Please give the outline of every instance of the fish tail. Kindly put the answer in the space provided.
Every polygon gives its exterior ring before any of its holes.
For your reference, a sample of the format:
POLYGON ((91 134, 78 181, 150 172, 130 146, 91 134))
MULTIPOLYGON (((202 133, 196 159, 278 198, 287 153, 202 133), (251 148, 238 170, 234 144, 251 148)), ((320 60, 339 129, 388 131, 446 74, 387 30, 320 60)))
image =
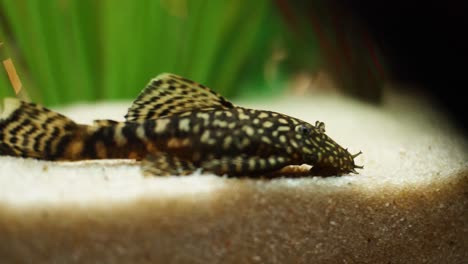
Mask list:
POLYGON ((5 98, 3 105, 3 109, 0 113, 0 155, 4 155, 51 160, 56 160, 63 159, 67 148, 73 140, 77 138, 81 126, 77 124, 70 119, 62 115, 37 104, 26 102, 12 98, 5 98))

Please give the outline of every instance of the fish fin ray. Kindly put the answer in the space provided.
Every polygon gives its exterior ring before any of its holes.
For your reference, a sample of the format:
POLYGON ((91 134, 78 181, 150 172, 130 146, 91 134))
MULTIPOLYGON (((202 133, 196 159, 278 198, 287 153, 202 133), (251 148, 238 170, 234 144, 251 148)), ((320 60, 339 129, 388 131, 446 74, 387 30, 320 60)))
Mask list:
POLYGON ((125 117, 127 121, 141 122, 142 121, 175 115, 196 110, 207 109, 227 109, 234 108, 234 105, 219 94, 205 86, 180 76, 168 73, 163 73, 151 80, 146 87, 140 94, 129 109, 125 117))
POLYGON ((0 115, 0 155, 5 155, 21 157, 36 158, 50 160, 54 160, 62 158, 66 147, 74 137, 77 131, 79 126, 70 119, 62 115, 37 104, 26 102, 13 98, 5 98, 3 106, 3 110, 0 115))
POLYGON ((145 159, 142 162, 141 167, 142 171, 145 176, 159 176, 182 175, 187 175, 193 173, 196 169, 195 165, 192 162, 180 159, 178 157, 169 155, 168 153, 162 152, 158 152, 156 153, 147 155, 145 159))

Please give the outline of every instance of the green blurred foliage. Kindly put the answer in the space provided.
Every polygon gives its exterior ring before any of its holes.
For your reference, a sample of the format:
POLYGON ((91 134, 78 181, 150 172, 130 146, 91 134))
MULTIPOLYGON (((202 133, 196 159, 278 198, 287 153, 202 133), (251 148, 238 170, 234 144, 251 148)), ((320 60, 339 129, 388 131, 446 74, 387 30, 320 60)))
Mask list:
MULTIPOLYGON (((281 70, 276 74, 265 75, 265 66, 270 60, 281 33, 281 19, 275 12, 275 7, 267 0, 252 1, 244 0, 219 1, 215 0, 140 0, 136 1, 120 0, 1 0, 0 5, 0 41, 4 42, 3 55, 13 59, 25 88, 33 101, 41 102, 48 105, 105 99, 130 99, 135 97, 151 78, 162 72, 172 72, 200 82, 209 86, 228 97, 244 94, 255 95, 272 93, 279 90, 285 78, 281 70)), ((3 71, 0 75, 0 97, 12 96, 13 92, 3 71)))
MULTIPOLYGON (((385 72, 379 53, 365 28, 355 21, 355 17, 333 1, 317 0, 306 1, 296 0, 230 0, 224 1, 210 0, 23 0, 0 0, 0 39, 4 44, 0 51, 1 58, 12 57, 27 93, 33 101, 49 105, 108 99, 134 99, 151 78, 163 72, 172 72, 204 84, 229 98, 237 96, 260 96, 280 94, 286 89, 286 81, 298 72, 304 71, 311 75, 320 70, 328 72, 345 94, 378 103, 382 97, 382 88, 385 72)), ((0 69, 0 97, 15 96, 4 71, 0 69)))

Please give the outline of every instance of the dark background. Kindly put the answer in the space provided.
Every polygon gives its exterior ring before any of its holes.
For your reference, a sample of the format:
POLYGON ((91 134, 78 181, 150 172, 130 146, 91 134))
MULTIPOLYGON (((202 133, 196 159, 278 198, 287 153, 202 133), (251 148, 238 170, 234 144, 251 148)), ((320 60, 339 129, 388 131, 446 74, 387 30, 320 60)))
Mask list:
POLYGON ((392 80, 412 84, 430 94, 437 100, 454 119, 459 127, 467 134, 468 128, 466 120, 467 96, 468 89, 467 80, 468 73, 467 60, 468 11, 466 1, 413 1, 409 0, 379 1, 366 0, 362 1, 349 1, 343 0, 338 2, 348 7, 358 20, 366 25, 384 54, 386 60, 389 64, 392 80))

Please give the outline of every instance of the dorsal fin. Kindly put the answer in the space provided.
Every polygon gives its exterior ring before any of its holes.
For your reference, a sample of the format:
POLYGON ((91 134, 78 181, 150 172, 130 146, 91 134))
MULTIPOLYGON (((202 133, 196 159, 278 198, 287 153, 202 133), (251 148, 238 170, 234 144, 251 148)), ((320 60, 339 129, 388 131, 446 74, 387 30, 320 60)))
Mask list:
POLYGON ((233 104, 217 93, 206 87, 193 81, 187 79, 183 77, 167 73, 163 73, 152 79, 138 97, 133 103, 125 117, 127 121, 142 121, 150 119, 156 119, 161 117, 175 115, 195 110, 199 110, 209 108, 234 108, 233 104))

